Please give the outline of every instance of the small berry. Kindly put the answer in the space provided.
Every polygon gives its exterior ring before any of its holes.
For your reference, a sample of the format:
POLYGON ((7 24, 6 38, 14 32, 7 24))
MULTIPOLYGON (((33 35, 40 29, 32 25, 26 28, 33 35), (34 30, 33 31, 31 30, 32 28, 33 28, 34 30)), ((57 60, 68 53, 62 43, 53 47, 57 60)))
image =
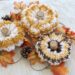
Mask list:
POLYGON ((4 15, 6 16, 2 17, 3 20, 11 20, 11 17, 8 15, 4 15))
POLYGON ((32 49, 30 48, 32 47, 26 46, 25 46, 21 52, 22 57, 27 58, 29 53, 30 53, 32 49))

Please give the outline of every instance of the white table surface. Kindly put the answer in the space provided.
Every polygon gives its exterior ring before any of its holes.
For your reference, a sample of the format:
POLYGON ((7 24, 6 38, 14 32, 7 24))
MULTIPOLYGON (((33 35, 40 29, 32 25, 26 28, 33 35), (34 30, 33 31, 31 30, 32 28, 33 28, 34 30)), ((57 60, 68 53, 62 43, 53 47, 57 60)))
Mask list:
MULTIPOLYGON (((59 14, 59 21, 65 23, 63 24, 67 24, 65 25, 71 28, 71 29, 75 31, 75 0, 39 0, 39 1, 48 5, 52 7, 56 10, 57 10, 57 11, 59 14)), ((41 71, 37 72, 39 71, 34 71, 30 66, 28 61, 24 59, 22 59, 22 60, 15 64, 11 65, 6 68, 4 68, 0 66, 0 75, 52 75, 50 71, 50 69, 48 69, 41 71)), ((12 5, 14 1, 23 1, 21 0, 0 0, 0 18, 2 15, 9 14, 10 10, 12 10, 12 5)), ((68 75, 75 75, 75 49, 74 51, 75 48, 75 44, 72 48, 71 53, 71 59, 67 62, 67 66, 68 66, 70 71, 68 75)), ((34 1, 32 0, 22 0, 25 1, 28 5, 29 1, 34 1)), ((44 66, 42 65, 36 65, 36 67, 39 66, 40 68, 44 66)), ((17 57, 19 58, 20 56, 18 53, 17 57)))

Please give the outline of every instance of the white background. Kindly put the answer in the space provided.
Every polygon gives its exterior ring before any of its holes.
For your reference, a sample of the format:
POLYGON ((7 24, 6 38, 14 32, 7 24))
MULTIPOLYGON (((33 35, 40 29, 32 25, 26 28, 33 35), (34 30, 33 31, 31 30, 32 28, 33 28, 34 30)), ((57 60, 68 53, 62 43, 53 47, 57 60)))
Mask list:
MULTIPOLYGON (((57 10, 57 11, 59 14, 59 21, 63 23, 67 26, 70 27, 74 32, 75 30, 75 0, 40 0, 40 2, 44 3, 52 7, 56 10, 57 10)), ((15 64, 11 65, 6 68, 4 68, 0 66, 0 75, 52 75, 50 71, 50 69, 42 70, 44 71, 38 71, 40 72, 35 71, 30 67, 29 62, 24 59, 21 60, 21 61, 15 64)), ((21 0, 0 0, 0 19, 1 17, 2 16, 6 14, 9 14, 12 9, 13 5, 12 5, 14 1, 23 1, 21 0)), ((73 49, 75 49, 73 45, 71 52, 71 59, 66 63, 69 68, 70 72, 68 75, 75 75, 75 50, 73 49)), ((36 1, 34 0, 22 0, 25 1, 28 5, 29 1, 36 1)), ((35 67, 39 66, 40 68, 44 66, 42 65, 38 65, 35 67)), ((17 55, 18 58, 21 56, 17 55)))

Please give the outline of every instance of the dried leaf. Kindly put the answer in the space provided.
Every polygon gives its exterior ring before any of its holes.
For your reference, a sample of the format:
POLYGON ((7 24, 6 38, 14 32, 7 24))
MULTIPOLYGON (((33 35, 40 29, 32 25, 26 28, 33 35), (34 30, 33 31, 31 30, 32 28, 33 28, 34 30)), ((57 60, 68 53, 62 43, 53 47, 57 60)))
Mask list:
POLYGON ((0 55, 0 63, 3 67, 7 67, 8 64, 13 64, 14 63, 13 58, 14 54, 15 55, 14 51, 9 52, 5 51, 2 51, 0 55))
POLYGON ((10 12, 11 17, 12 21, 17 20, 21 20, 21 14, 20 13, 16 14, 14 12, 10 12))
POLYGON ((30 46, 32 46, 30 41, 26 38, 25 38, 24 42, 21 47, 28 46, 32 47, 30 46))
POLYGON ((66 67, 64 63, 59 64, 61 65, 55 66, 51 66, 51 71, 52 71, 54 75, 67 75, 68 71, 68 68, 66 67))
POLYGON ((36 52, 35 51, 34 49, 28 56, 28 61, 29 59, 30 63, 34 65, 35 64, 38 62, 41 63, 43 63, 39 57, 38 56, 36 52))
POLYGON ((63 26, 63 30, 64 29, 66 34, 70 39, 75 40, 75 32, 71 31, 70 28, 63 26))
POLYGON ((63 26, 62 28, 64 29, 66 33, 70 30, 70 28, 63 26))

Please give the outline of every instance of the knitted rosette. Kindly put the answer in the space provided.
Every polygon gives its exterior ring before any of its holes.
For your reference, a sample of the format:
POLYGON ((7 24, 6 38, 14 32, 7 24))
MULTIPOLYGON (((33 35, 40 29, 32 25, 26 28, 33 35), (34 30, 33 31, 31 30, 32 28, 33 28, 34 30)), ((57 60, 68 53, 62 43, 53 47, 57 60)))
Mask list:
POLYGON ((64 36, 65 35, 61 33, 57 33, 53 32, 52 33, 43 35, 41 38, 40 37, 36 44, 35 49, 36 47, 36 52, 37 52, 39 57, 43 60, 46 61, 52 65, 58 65, 62 62, 66 61, 69 57, 71 48, 71 43, 70 39, 64 36))
POLYGON ((15 49, 15 46, 21 46, 22 42, 23 44, 24 34, 20 26, 19 27, 17 22, 15 22, 13 23, 9 21, 3 21, 5 22, 1 22, 0 25, 0 50, 3 50, 10 51, 15 49))
POLYGON ((28 6, 27 8, 23 10, 22 15, 22 21, 24 26, 28 31, 31 35, 36 36, 37 36, 42 33, 42 34, 48 32, 49 30, 49 32, 57 26, 57 15, 56 11, 55 11, 51 8, 43 4, 38 3, 40 4, 34 3, 30 5, 29 4, 29 8, 28 6))

